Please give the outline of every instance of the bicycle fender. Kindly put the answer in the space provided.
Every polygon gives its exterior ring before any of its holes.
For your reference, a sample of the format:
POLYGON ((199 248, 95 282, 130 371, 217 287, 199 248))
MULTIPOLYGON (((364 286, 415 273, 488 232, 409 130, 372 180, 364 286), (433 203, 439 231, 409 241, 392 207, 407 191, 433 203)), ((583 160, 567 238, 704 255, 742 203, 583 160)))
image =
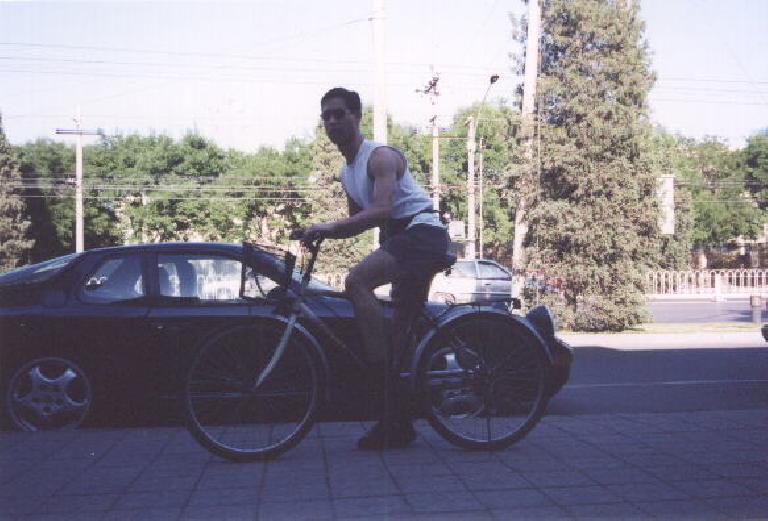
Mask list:
POLYGON ((438 333, 441 328, 459 320, 463 320, 472 315, 479 317, 490 316, 497 316, 507 320, 513 321, 528 330, 534 338, 538 341, 545 353, 550 363, 553 363, 553 359, 552 354, 545 340, 530 320, 524 317, 513 315, 505 311, 491 308, 488 308, 480 310, 471 308, 458 308, 439 318, 438 324, 430 329, 419 341, 410 362, 408 382, 410 389, 415 392, 417 384, 416 380, 418 367, 419 362, 425 350, 432 340, 438 333))

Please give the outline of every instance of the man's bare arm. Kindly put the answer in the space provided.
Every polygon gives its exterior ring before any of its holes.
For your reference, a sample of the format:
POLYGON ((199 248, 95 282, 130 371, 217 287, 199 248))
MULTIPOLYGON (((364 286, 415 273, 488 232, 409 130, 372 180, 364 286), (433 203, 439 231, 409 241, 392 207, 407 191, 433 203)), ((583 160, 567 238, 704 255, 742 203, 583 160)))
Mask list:
POLYGON ((311 233, 315 232, 325 237, 336 238, 345 238, 354 236, 366 230, 379 225, 391 216, 398 176, 404 169, 403 159, 398 152, 387 147, 382 147, 375 150, 372 154, 369 161, 369 174, 373 177, 374 187, 372 203, 369 208, 361 209, 352 201, 354 207, 350 204, 350 210, 357 209, 356 213, 351 213, 350 217, 333 222, 314 225, 306 230, 311 233))

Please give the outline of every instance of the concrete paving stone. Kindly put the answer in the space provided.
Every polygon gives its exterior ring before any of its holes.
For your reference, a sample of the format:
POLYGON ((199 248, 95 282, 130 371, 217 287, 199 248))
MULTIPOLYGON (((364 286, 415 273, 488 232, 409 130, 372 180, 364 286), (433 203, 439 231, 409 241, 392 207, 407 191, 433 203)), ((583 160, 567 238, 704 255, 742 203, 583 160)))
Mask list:
POLYGON ((382 521, 492 521, 494 518, 489 511, 467 511, 465 512, 433 512, 394 513, 385 517, 377 516, 367 518, 363 521, 373 521, 377 520, 382 521))
POLYGON ((204 469, 197 484, 197 489, 206 489, 210 488, 214 489, 231 487, 240 488, 251 487, 255 489, 259 488, 264 476, 264 469, 261 465, 251 466, 247 464, 240 465, 232 464, 228 466, 210 466, 204 469))
POLYGON ((565 470, 563 471, 529 471, 522 473, 522 477, 532 485, 541 488, 567 487, 572 486, 585 486, 596 485, 595 481, 582 471, 574 470, 565 470))
POLYGON ((532 489, 518 489, 505 491, 501 494, 495 491, 478 491, 473 493, 479 502, 486 508, 493 510, 499 510, 514 509, 534 507, 548 507, 555 506, 554 502, 540 490, 532 489))
POLYGON ((622 458, 629 464, 641 468, 652 468, 660 466, 681 465, 687 465, 693 463, 668 454, 647 454, 645 455, 627 455, 622 458))
POLYGON ((661 466, 645 469, 645 471, 666 482, 687 481, 710 479, 716 479, 720 476, 711 470, 701 466, 690 464, 684 464, 682 465, 677 465, 661 466))
POLYGON ((476 451, 469 451, 456 448, 452 448, 447 450, 437 450, 436 453, 439 460, 444 462, 449 465, 459 465, 467 463, 476 463, 501 462, 500 452, 476 451))
POLYGON ((116 493, 126 491, 141 473, 143 469, 139 467, 124 467, 122 468, 101 468, 93 469, 86 473, 82 473, 62 489, 60 493, 65 494, 83 495, 101 493, 116 493))
POLYGON ((607 454, 602 457, 584 458, 579 455, 564 457, 562 458, 565 468, 572 468, 580 470, 595 469, 610 469, 625 468, 627 467, 627 463, 617 457, 613 457, 607 454))
POLYGON ((318 423, 315 428, 316 428, 320 437, 325 438, 342 437, 355 439, 363 434, 366 429, 365 425, 361 422, 330 422, 326 423, 318 423))
POLYGON ((768 477, 768 464, 758 463, 737 463, 735 464, 726 463, 708 466, 706 467, 722 476, 728 478, 757 478, 768 477))
POLYGON ((257 517, 257 507, 254 503, 253 505, 230 505, 208 506, 188 506, 182 511, 178 521, 256 521, 257 517))
POLYGON ((191 490, 177 490, 169 491, 138 492, 131 492, 123 493, 113 508, 121 510, 128 509, 182 507, 186 505, 191 494, 191 490))
POLYGON ((550 506, 546 507, 516 508, 493 510, 489 511, 493 519, 504 521, 513 520, 536 520, 545 521, 549 520, 556 521, 570 519, 571 517, 565 510, 557 506, 550 506))
POLYGON ((381 457, 385 465, 389 466, 406 465, 412 466, 415 465, 424 465, 435 464, 440 462, 438 455, 434 452, 423 442, 416 442, 409 447, 404 449, 399 449, 388 451, 382 451, 381 457))
POLYGON ((156 466, 169 467, 201 465, 207 464, 213 461, 224 463, 229 463, 228 461, 213 455, 206 451, 200 450, 193 453, 170 453, 163 451, 152 460, 152 465, 156 466))
POLYGON ((751 519, 758 519, 763 520, 768 518, 768 497, 762 496, 755 498, 718 498, 703 500, 706 504, 725 514, 730 518, 751 519))
POLYGON ((758 495, 754 491, 745 485, 722 479, 715 480, 678 481, 673 484, 675 488, 684 492, 689 496, 695 498, 739 497, 758 495))
POLYGON ((411 513, 411 508, 406 502, 404 496, 390 496, 386 497, 346 498, 334 499, 332 503, 336 519, 361 518, 368 518, 371 516, 389 516, 393 514, 411 513))
POLYGON ((586 487, 551 488, 541 489, 554 503, 563 506, 591 504, 612 503, 622 502, 623 500, 620 496, 603 486, 589 486, 586 487))
POLYGON ((651 483, 637 483, 613 485, 606 485, 606 488, 616 495, 629 501, 638 502, 656 500, 680 500, 689 499, 690 495, 674 486, 659 481, 651 483))
POLYGON ((330 489, 325 476, 319 478, 296 475, 293 481, 288 480, 266 479, 262 486, 259 497, 262 502, 292 501, 299 497, 303 500, 326 499, 330 499, 330 489))
POLYGON ((419 475, 409 475, 404 473, 395 477, 395 481, 400 491, 406 494, 423 493, 448 492, 467 492, 468 488, 460 478, 454 475, 435 475, 431 476, 419 475))
POLYGON ((36 513, 45 512, 45 499, 35 496, 11 496, 0 499, 0 519, 5 519, 10 518, 16 515, 36 513))
POLYGON ((640 483, 652 483, 660 481, 647 470, 643 469, 628 467, 622 467, 620 468, 586 469, 582 472, 598 483, 604 485, 614 485, 640 483))
POLYGON ((576 469, 572 465, 550 455, 538 457, 518 457, 501 453, 500 458, 503 463, 510 468, 518 472, 539 471, 553 471, 572 470, 576 469))
POLYGON ((166 521, 178 519, 182 511, 181 507, 167 507, 165 508, 146 508, 127 510, 112 510, 106 513, 101 519, 101 521, 166 521))
POLYGON ((335 467, 328 470, 328 478, 332 484, 335 482, 348 482, 358 480, 363 477, 366 479, 374 479, 385 480, 390 478, 391 474, 387 468, 379 460, 374 462, 369 466, 364 464, 360 465, 352 465, 345 467, 335 467))
POLYGON ((445 492, 441 492, 410 494, 405 495, 406 501, 411 507, 414 512, 455 512, 478 511, 486 509, 477 498, 472 494, 468 492, 445 492))
POLYGON ((525 488, 531 488, 530 483, 519 473, 507 468, 485 472, 482 470, 466 470, 458 474, 461 479, 469 490, 475 491, 488 490, 501 490, 525 488))
POLYGON ((159 474, 153 471, 143 473, 129 486, 128 490, 132 492, 155 491, 190 490, 194 489, 201 475, 201 470, 193 472, 169 473, 159 474))
POLYGON ((5 521, 103 521, 105 514, 104 512, 81 512, 71 513, 42 513, 22 515, 12 518, 1 518, 5 521))
POLYGON ((574 519, 614 519, 619 520, 642 519, 647 519, 647 514, 635 506, 629 503, 624 502, 620 503, 611 503, 584 505, 572 505, 565 508, 569 516, 574 519))
POLYGON ((677 521, 683 520, 700 521, 712 521, 717 520, 734 519, 729 517, 723 517, 723 513, 702 501, 689 499, 689 500, 660 501, 638 502, 634 503, 637 507, 648 515, 655 518, 666 519, 677 521))
POLYGON ((756 455, 753 450, 743 451, 726 451, 718 447, 708 451, 685 452, 678 454, 680 458, 689 462, 702 465, 709 465, 739 463, 754 463, 756 455))
POLYGON ((453 470, 447 464, 439 462, 434 463, 414 465, 405 465, 401 464, 395 465, 387 465, 386 469, 391 476, 397 480, 402 476, 415 479, 420 479, 429 478, 434 476, 453 475, 453 470))
POLYGON ((281 503, 264 503, 259 506, 258 513, 258 517, 259 521, 269 521, 276 520, 283 521, 287 520, 296 521, 310 521, 332 520, 334 517, 332 504, 330 500, 318 500, 314 501, 297 501, 281 503))
POLYGON ((256 505, 258 502, 259 490, 253 487, 239 488, 233 488, 211 489, 201 489, 193 490, 189 498, 187 505, 191 507, 212 507, 232 505, 256 505))
POLYGON ((397 485, 391 477, 369 477, 364 475, 360 475, 355 478, 331 478, 330 485, 331 494, 333 498, 364 497, 385 496, 393 494, 400 494, 401 492, 397 485))
POLYGON ((27 496, 44 497, 64 489, 72 480, 77 479, 83 474, 79 469, 70 469, 64 467, 53 469, 47 472, 30 472, 22 475, 0 486, 0 498, 5 498, 19 496, 27 496))
POLYGON ((736 483, 741 484, 747 487, 751 490, 760 494, 764 495, 768 495, 768 477, 763 478, 733 478, 732 481, 736 483))
POLYGON ((121 497, 119 494, 94 494, 92 495, 54 495, 44 500, 41 511, 48 513, 101 512, 109 510, 121 497))

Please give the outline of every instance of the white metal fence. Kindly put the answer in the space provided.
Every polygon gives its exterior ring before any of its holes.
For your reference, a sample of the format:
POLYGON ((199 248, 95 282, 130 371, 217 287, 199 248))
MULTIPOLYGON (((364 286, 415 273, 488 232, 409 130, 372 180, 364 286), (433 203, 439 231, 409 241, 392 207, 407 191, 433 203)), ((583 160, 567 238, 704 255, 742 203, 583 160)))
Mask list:
POLYGON ((718 299, 723 298, 748 297, 754 295, 768 296, 768 269, 714 269, 712 270, 666 271, 652 271, 647 274, 645 293, 650 298, 668 298, 682 296, 688 296, 718 299))

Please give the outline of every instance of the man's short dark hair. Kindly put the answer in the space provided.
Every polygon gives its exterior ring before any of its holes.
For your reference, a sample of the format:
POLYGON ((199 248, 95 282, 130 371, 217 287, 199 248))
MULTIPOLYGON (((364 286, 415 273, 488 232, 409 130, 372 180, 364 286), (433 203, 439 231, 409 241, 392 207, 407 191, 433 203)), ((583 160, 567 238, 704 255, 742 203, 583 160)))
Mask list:
POLYGON ((332 98, 340 98, 344 101, 346 108, 359 117, 362 116, 362 106, 360 97, 357 92, 340 87, 335 87, 326 92, 321 99, 321 106, 328 100, 332 98))

